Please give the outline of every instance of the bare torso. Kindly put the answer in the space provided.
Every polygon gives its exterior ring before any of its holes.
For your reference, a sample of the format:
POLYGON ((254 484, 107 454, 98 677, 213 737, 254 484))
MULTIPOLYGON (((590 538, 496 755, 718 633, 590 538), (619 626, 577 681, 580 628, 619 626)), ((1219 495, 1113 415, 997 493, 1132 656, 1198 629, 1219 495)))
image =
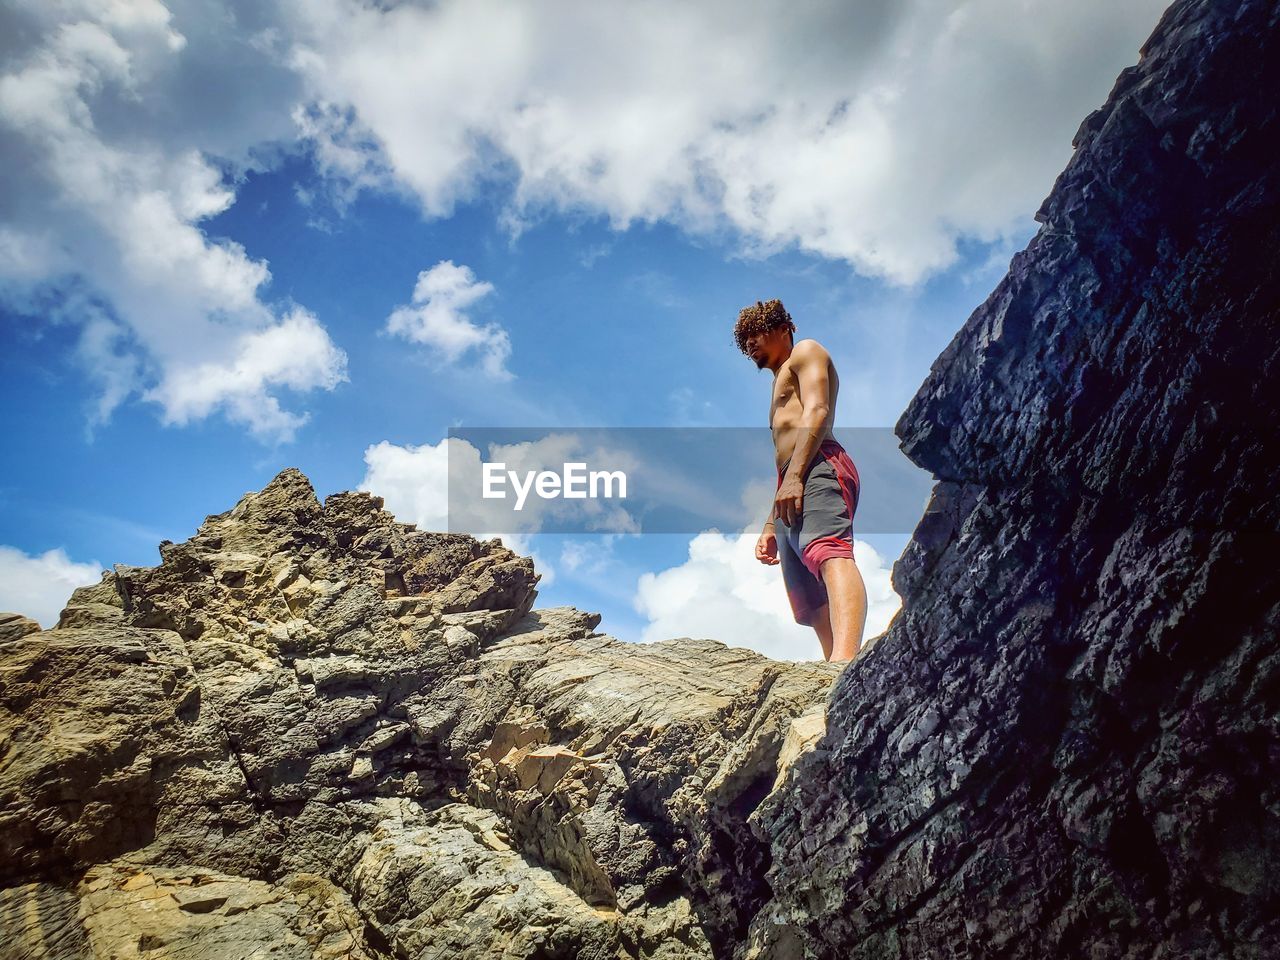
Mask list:
MULTIPOLYGON (((792 368, 792 359, 788 358, 778 369, 774 377, 770 413, 770 422, 775 448, 776 463, 779 471, 791 457, 796 444, 803 406, 799 380, 792 368)), ((827 400, 828 412, 823 424, 822 440, 831 437, 839 381, 833 362, 827 357, 828 396, 827 400)))

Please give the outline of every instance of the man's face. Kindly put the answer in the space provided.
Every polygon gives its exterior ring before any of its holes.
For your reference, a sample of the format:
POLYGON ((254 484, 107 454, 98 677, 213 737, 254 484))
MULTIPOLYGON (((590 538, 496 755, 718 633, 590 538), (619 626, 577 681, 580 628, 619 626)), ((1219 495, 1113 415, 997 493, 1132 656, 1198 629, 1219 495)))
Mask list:
POLYGON ((746 350, 748 357, 756 363, 758 369, 762 369, 768 366, 777 347, 779 339, 778 335, 783 332, 779 327, 768 331, 754 333, 746 338, 746 350))

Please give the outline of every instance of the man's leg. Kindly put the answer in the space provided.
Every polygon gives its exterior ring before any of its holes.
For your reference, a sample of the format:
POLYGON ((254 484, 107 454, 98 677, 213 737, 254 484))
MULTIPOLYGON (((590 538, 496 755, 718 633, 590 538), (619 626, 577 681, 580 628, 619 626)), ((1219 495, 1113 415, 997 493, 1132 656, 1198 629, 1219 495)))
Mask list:
POLYGON ((776 533, 778 545, 778 556, 788 599, 797 623, 811 625, 815 630, 822 646, 824 659, 829 660, 831 655, 831 629, 826 592, 821 582, 806 566, 796 549, 794 532, 780 519, 776 523, 776 533))
MULTIPOLYGON (((829 640, 822 640, 822 631, 818 631, 828 660, 837 661, 853 660, 860 650, 867 612, 867 596, 864 582, 854 560, 846 557, 831 557, 821 563, 821 573, 828 597, 828 606, 822 619, 827 622, 829 640)), ((819 622, 815 618, 815 630, 819 622)))
POLYGON ((832 627, 829 612, 829 604, 825 603, 814 612, 812 624, 822 647, 824 661, 830 661, 833 647, 832 627))

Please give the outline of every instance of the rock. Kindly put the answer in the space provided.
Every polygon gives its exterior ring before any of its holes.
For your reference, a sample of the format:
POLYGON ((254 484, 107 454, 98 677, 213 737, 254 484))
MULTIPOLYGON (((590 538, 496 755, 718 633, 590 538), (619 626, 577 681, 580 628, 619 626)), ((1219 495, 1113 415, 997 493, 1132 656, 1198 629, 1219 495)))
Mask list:
POLYGON ((493 541, 421 532, 395 521, 369 494, 337 494, 320 504, 305 477, 290 468, 227 512, 209 517, 190 541, 163 544, 158 568, 115 567, 97 584, 74 592, 56 629, 23 634, 0 647, 6 681, 0 688, 0 886, 0 913, 11 941, 56 956, 109 957, 161 949, 192 958, 246 956, 268 948, 283 956, 705 957, 732 949, 765 892, 759 882, 742 884, 767 854, 746 821, 777 779, 777 760, 792 717, 824 700, 839 669, 824 663, 786 664, 707 640, 631 645, 596 632, 600 616, 566 608, 532 610, 537 577, 530 562, 493 541))
POLYGON ((146 843, 153 837, 162 811, 185 819, 197 815, 194 803, 240 819, 248 815, 247 789, 240 770, 229 758, 222 728, 202 711, 199 681, 180 637, 171 631, 136 628, 114 621, 94 628, 67 628, 33 633, 3 646, 4 683, 0 687, 0 742, 6 746, 0 777, 0 883, 55 876, 66 878, 71 872, 146 843))
POLYGON ((659 957, 670 960, 708 956, 708 946, 684 900, 653 907, 639 915, 586 903, 561 875, 521 855, 507 841, 503 822, 495 813, 463 804, 451 804, 426 812, 412 804, 387 805, 391 815, 380 822, 352 872, 351 886, 373 928, 396 956, 431 958, 530 958, 554 956, 592 958, 659 957))
POLYGON ((840 667, 824 663, 778 664, 752 652, 709 641, 680 640, 639 646, 583 632, 568 610, 530 615, 516 630, 484 651, 465 685, 438 691, 421 707, 439 729, 448 729, 452 753, 467 753, 473 769, 468 796, 473 803, 501 813, 519 847, 560 870, 587 903, 629 909, 668 898, 686 884, 710 941, 726 946, 742 934, 763 890, 743 880, 755 870, 766 851, 747 826, 747 818, 775 783, 781 746, 792 717, 814 702, 821 703, 840 667))
POLYGON ((905 608, 876 646, 842 675, 829 703, 827 734, 751 818, 758 837, 770 843, 769 900, 754 917, 746 957, 1200 958, 1280 956, 1280 705, 1277 584, 1280 367, 1280 15, 1272 2, 1175 2, 1105 105, 1081 125, 1074 157, 1037 216, 1044 226, 938 360, 896 428, 907 455, 940 478, 928 510, 893 574, 905 608))
POLYGON ((815 704, 791 720, 777 760, 777 773, 773 786, 773 791, 777 791, 784 784, 786 776, 795 764, 802 756, 816 748, 826 731, 826 704, 815 704))
POLYGON ((90 586, 77 588, 62 611, 57 626, 67 628, 121 619, 124 602, 117 585, 116 576, 110 571, 104 571, 100 583, 90 586))
POLYGON ((19 639, 31 633, 39 632, 42 628, 39 623, 25 616, 14 613, 0 613, 0 644, 19 639))
POLYGON ((344 893, 318 875, 292 874, 273 884, 189 868, 139 867, 124 859, 92 867, 73 890, 51 884, 32 884, 0 891, 0 921, 14 938, 6 946, 23 948, 22 957, 95 957, 186 956, 225 960, 264 956, 306 960, 371 960, 363 939, 361 919, 344 893))

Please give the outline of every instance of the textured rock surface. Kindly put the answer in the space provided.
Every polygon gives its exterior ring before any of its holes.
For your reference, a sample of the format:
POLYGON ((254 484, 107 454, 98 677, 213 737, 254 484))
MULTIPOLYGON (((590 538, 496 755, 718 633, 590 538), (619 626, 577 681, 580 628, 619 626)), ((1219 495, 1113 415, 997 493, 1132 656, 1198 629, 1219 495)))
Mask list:
POLYGON ((39 623, 25 616, 9 613, 0 613, 0 642, 17 639, 30 633, 37 632, 41 629, 39 623))
POLYGON ((232 960, 266 956, 304 960, 371 960, 361 946, 363 921, 344 894, 322 876, 301 873, 286 875, 273 884, 189 867, 178 869, 133 864, 126 858, 90 868, 73 889, 45 882, 0 890, 0 920, 8 938, 5 947, 13 956, 58 958, 198 956, 232 960))
POLYGON ((320 504, 305 476, 288 469, 182 544, 162 543, 158 568, 115 567, 98 585, 76 591, 53 631, 10 618, 0 649, 0 912, 5 956, 365 957, 706 957, 731 950, 768 892, 762 881, 769 849, 750 829, 747 818, 779 780, 779 759, 795 716, 824 701, 839 668, 825 663, 787 664, 708 640, 631 645, 594 632, 600 618, 568 608, 532 610, 536 579, 531 562, 490 541, 421 532, 397 522, 368 494, 336 494, 320 504))
POLYGON ((1280 14, 1274 2, 1175 3, 1109 99, 1079 130, 1076 154, 1037 216, 1044 226, 945 351, 896 427, 907 453, 942 481, 894 576, 905 609, 871 653, 842 676, 832 697, 827 737, 795 766, 789 788, 767 799, 752 820, 772 845, 771 900, 753 923, 750 953, 770 957, 1170 958, 1280 956, 1280 585, 1277 580, 1280 389, 1280 14))

